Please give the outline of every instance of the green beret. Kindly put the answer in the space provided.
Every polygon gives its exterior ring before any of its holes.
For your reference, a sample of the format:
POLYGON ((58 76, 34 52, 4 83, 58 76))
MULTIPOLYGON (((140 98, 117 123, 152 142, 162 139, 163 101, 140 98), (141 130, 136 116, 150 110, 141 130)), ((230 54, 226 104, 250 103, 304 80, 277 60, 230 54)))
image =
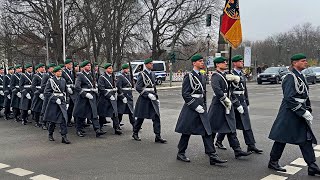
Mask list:
POLYGON ((128 69, 129 68, 129 64, 123 64, 122 67, 122 69, 128 69))
POLYGON ((22 68, 22 66, 20 65, 16 65, 15 68, 16 69, 22 68))
POLYGON ((25 68, 29 68, 32 67, 32 64, 28 63, 26 65, 25 63, 25 68))
POLYGON ((57 66, 55 67, 54 67, 53 71, 54 73, 60 70, 61 70, 61 66, 57 66))
POLYGON ((232 57, 232 62, 237 62, 243 60, 243 57, 240 55, 236 55, 232 57))
POLYGON ((45 65, 43 63, 39 63, 35 68, 36 70, 40 68, 40 67, 44 67, 45 65))
POLYGON ((15 68, 13 66, 9 66, 8 69, 9 70, 13 70, 15 68))
POLYGON ((80 65, 80 67, 84 67, 90 63, 90 61, 86 60, 84 60, 80 65))
POLYGON ((47 65, 48 68, 55 67, 57 65, 54 63, 49 63, 51 64, 47 65))
POLYGON ((226 61, 227 59, 225 57, 221 56, 222 57, 217 57, 212 61, 215 63, 221 63, 226 61))
POLYGON ((94 66, 98 66, 98 63, 96 62, 94 62, 94 66))
POLYGON ((78 62, 74 62, 73 65, 74 66, 78 66, 80 64, 78 62))
POLYGON ((105 68, 103 69, 107 69, 109 67, 113 65, 110 63, 106 63, 103 67, 105 68))
POLYGON ((152 58, 149 58, 144 60, 144 64, 147 64, 152 62, 153 61, 152 58))
POLYGON ((57 66, 60 66, 62 69, 64 66, 64 64, 60 64, 57 66))
POLYGON ((306 55, 302 53, 298 53, 300 54, 295 54, 291 57, 291 61, 295 61, 303 59, 306 59, 306 55))
POLYGON ((203 59, 202 55, 198 54, 196 54, 192 56, 191 61, 194 62, 199 61, 197 60, 203 59))
POLYGON ((72 62, 72 59, 66 59, 64 63, 64 64, 68 64, 72 62))

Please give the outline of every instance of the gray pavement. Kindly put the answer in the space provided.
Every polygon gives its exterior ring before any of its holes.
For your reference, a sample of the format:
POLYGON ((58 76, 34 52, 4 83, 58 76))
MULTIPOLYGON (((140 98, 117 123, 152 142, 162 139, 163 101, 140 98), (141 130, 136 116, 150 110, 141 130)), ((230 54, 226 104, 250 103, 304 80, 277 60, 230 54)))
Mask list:
MULTIPOLYGON (((228 147, 228 151, 217 150, 220 157, 228 160, 227 165, 217 166, 210 166, 208 158, 204 153, 204 149, 201 137, 193 136, 190 140, 187 156, 191 159, 191 163, 184 163, 176 160, 177 144, 181 135, 174 132, 176 122, 183 103, 180 88, 159 91, 161 104, 162 136, 168 140, 168 144, 155 144, 151 120, 145 120, 140 135, 142 142, 132 141, 131 134, 132 128, 129 123, 128 117, 124 116, 125 125, 123 129, 124 134, 120 136, 114 135, 111 127, 107 126, 107 135, 101 138, 95 138, 92 128, 86 129, 88 135, 83 138, 76 137, 74 128, 69 129, 69 138, 72 144, 68 145, 61 144, 57 129, 55 133, 56 141, 51 143, 47 139, 47 132, 34 127, 30 124, 26 126, 10 121, 0 120, 0 179, 10 180, 31 179, 50 179, 37 176, 41 174, 54 178, 70 180, 107 179, 189 179, 223 179, 228 180, 232 179, 247 180, 261 179, 272 174, 294 179, 315 179, 307 176, 306 166, 295 166, 303 169, 292 175, 282 174, 268 169, 267 165, 269 158, 269 153, 273 142, 267 138, 281 102, 282 94, 280 85, 258 85, 249 83, 251 121, 258 147, 263 149, 265 153, 261 155, 254 154, 248 157, 239 160, 235 159, 226 139, 223 143, 228 147), (12 173, 6 172, 16 168, 21 168, 32 172, 32 174, 24 175, 24 171, 18 170, 12 173)), ((311 95, 315 119, 313 125, 314 133, 319 137, 320 124, 319 120, 320 98, 319 85, 311 85, 311 95)), ((287 145, 281 161, 281 165, 289 165, 292 161, 302 157, 298 146, 287 145)), ((246 150, 241 131, 238 135, 242 148, 246 150)), ((208 85, 209 104, 211 102, 212 90, 208 85)))

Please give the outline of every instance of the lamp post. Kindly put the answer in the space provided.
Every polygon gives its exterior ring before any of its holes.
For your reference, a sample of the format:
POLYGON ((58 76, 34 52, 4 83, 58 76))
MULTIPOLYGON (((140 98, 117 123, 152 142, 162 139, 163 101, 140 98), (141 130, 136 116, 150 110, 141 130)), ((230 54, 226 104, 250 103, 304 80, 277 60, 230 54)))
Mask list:
POLYGON ((66 45, 65 30, 65 13, 64 15, 65 11, 65 0, 62 0, 62 26, 63 34, 62 32, 63 38, 62 36, 63 40, 63 56, 62 61, 64 61, 66 56, 66 52, 65 49, 66 45))
POLYGON ((46 56, 47 54, 46 63, 48 66, 49 62, 49 43, 50 29, 48 26, 45 26, 43 30, 44 30, 45 35, 46 39, 46 56))
POLYGON ((210 43, 211 37, 209 33, 206 37, 207 45, 207 53, 206 68, 206 82, 207 82, 209 78, 208 77, 208 65, 210 53, 210 43))
MULTIPOLYGON (((286 59, 290 58, 289 57, 290 52, 290 48, 287 48, 286 52, 288 53, 286 53, 287 55, 286 59)), ((292 61, 289 61, 289 66, 291 62, 292 61)))

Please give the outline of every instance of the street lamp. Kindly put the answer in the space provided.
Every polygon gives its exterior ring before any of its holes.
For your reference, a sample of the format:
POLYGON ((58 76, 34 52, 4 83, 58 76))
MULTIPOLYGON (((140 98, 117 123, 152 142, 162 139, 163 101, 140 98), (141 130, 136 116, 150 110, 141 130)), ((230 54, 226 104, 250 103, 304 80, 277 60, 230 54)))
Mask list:
POLYGON ((50 28, 47 26, 46 25, 43 29, 45 34, 46 40, 46 55, 47 53, 46 63, 48 66, 49 62, 49 41, 48 43, 50 34, 50 28))

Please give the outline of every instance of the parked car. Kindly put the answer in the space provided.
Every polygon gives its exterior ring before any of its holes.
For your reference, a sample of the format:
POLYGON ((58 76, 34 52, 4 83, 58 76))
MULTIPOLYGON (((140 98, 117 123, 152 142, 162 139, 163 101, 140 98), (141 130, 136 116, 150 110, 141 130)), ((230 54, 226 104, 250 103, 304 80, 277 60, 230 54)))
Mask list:
POLYGON ((316 79, 319 83, 320 79, 320 67, 312 67, 308 68, 313 70, 313 71, 316 75, 316 79))
POLYGON ((302 72, 302 73, 305 77, 307 81, 307 83, 314 84, 316 84, 317 80, 317 78, 316 74, 313 69, 315 68, 309 67, 311 68, 304 69, 302 72))
POLYGON ((269 67, 262 73, 257 76, 257 82, 258 84, 262 84, 264 82, 269 82, 277 84, 279 84, 281 80, 282 82, 282 77, 283 77, 290 72, 286 67, 269 67))
MULTIPOLYGON (((156 83, 157 85, 161 85, 164 80, 165 82, 167 74, 166 71, 166 65, 164 61, 153 61, 153 67, 152 71, 155 72, 156 78, 156 83)), ((132 69, 135 81, 136 79, 137 81, 137 77, 139 73, 145 69, 144 63, 141 59, 141 61, 137 61, 131 62, 132 69)))

